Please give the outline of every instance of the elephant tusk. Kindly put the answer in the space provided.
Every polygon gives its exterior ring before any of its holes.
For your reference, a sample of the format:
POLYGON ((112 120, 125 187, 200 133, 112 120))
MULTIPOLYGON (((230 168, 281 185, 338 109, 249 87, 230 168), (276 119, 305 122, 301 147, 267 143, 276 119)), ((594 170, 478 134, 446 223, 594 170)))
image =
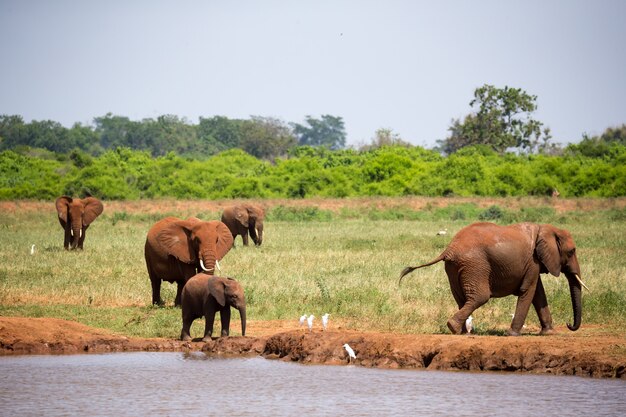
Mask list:
POLYGON ((200 259, 200 263, 202 270, 203 270, 207 272, 210 272, 215 270, 213 269, 207 269, 204 264, 201 258, 200 259))
POLYGON ((71 236, 73 237, 74 235, 73 229, 70 229, 71 236))
POLYGON ((587 291, 591 292, 590 290, 584 283, 578 275, 579 274, 574 274, 574 275, 578 281, 587 291))
POLYGON ((216 258, 216 265, 217 269, 221 274, 221 269, 218 261, 216 258))
POLYGON ((79 231, 79 238, 82 238, 82 227, 79 231))

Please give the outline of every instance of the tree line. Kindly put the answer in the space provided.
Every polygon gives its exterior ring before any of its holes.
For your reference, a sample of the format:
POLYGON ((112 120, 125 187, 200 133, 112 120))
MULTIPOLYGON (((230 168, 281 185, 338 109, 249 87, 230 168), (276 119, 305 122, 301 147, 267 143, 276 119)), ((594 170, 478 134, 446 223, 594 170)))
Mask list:
POLYGON ((155 158, 148 152, 119 147, 95 157, 78 150, 65 154, 33 149, 22 152, 11 150, 0 152, 0 200, 23 199, 52 200, 60 195, 84 196, 90 195, 109 200, 128 200, 162 198, 193 199, 337 197, 368 196, 549 196, 556 190, 564 197, 626 197, 626 145, 612 145, 611 151, 597 158, 574 152, 563 155, 524 154, 508 153, 502 156, 483 144, 466 147, 448 156, 417 146, 389 145, 363 151, 351 149, 333 150, 322 147, 305 146, 293 148, 287 156, 270 161, 254 157, 240 149, 231 149, 202 160, 182 157, 173 152, 155 158))
POLYGON ((197 159, 203 159, 229 149, 238 148, 258 158, 270 159, 287 154, 290 149, 299 145, 325 146, 331 149, 344 149, 346 136, 343 119, 325 114, 319 119, 307 116, 305 124, 289 124, 274 118, 252 116, 248 119, 231 119, 221 116, 207 118, 201 117, 196 125, 175 115, 167 115, 135 121, 123 116, 109 114, 94 118, 93 125, 74 124, 71 128, 66 128, 56 121, 33 121, 27 124, 20 115, 0 115, 0 150, 15 149, 21 147, 40 148, 59 153, 66 153, 76 150, 95 156, 102 155, 105 151, 121 147, 145 151, 156 157, 173 152, 182 156, 197 159))
MULTIPOLYGON (((318 118, 306 115, 304 123, 288 123, 275 118, 252 116, 248 119, 230 119, 224 116, 200 117, 197 125, 175 115, 164 115, 137 121, 110 113, 94 119, 91 125, 76 123, 69 129, 52 120, 25 122, 20 115, 0 115, 0 151, 25 147, 39 148, 58 153, 67 153, 77 150, 97 157, 108 150, 123 147, 144 151, 155 157, 166 155, 171 152, 193 159, 205 159, 226 150, 238 148, 255 157, 270 160, 288 155, 297 146, 318 146, 333 150, 346 149, 346 134, 343 118, 325 114, 318 118)), ((469 103, 471 112, 462 119, 452 119, 448 137, 438 141, 434 149, 445 155, 451 155, 468 146, 483 145, 500 154, 511 152, 534 154, 563 154, 566 150, 551 142, 550 129, 532 116, 537 108, 537 97, 517 88, 484 85, 475 90, 473 99, 469 103)), ((611 128, 599 137, 583 137, 582 146, 570 147, 567 151, 575 151, 597 156, 609 152, 613 144, 626 145, 626 125, 616 128, 611 128)), ((391 129, 376 130, 369 143, 363 143, 356 148, 363 151, 389 145, 412 146, 391 129)))

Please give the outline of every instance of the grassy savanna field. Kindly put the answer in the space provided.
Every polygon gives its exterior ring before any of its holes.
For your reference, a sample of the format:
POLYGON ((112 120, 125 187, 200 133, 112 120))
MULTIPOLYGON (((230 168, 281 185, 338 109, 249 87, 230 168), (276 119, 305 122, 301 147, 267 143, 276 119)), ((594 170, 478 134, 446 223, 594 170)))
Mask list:
MULTIPOLYGON (((583 279, 592 292, 583 291, 583 326, 607 333, 623 334, 626 323, 626 199, 572 199, 562 200, 523 198, 491 199, 365 198, 361 199, 259 200, 268 210, 262 247, 243 247, 240 238, 221 263, 222 274, 238 279, 246 290, 248 322, 282 320, 297 321, 301 313, 314 314, 319 319, 323 313, 330 313, 333 326, 362 330, 403 333, 447 333, 446 320, 457 310, 441 263, 412 273, 398 286, 399 272, 405 267, 434 259, 461 228, 482 218, 504 224, 525 221, 553 224, 570 231, 576 240, 583 279), (447 235, 435 236, 446 227, 447 235)), ((84 252, 63 250, 63 233, 55 215, 54 202, 18 201, 0 202, 0 316, 59 317, 130 336, 179 338, 182 312, 173 306, 176 285, 163 282, 162 295, 168 306, 162 308, 150 306, 151 292, 143 254, 146 231, 158 220, 169 215, 181 217, 196 216, 204 220, 219 219, 222 207, 231 201, 192 201, 152 200, 124 202, 104 201, 105 211, 87 231, 84 252), (35 255, 30 255, 31 244, 35 244, 35 255)), ((502 334, 509 325, 517 298, 493 299, 473 314, 477 334, 502 334)), ((556 327, 561 328, 572 319, 572 307, 566 278, 543 275, 543 281, 556 327)), ((531 307, 526 323, 528 333, 538 330, 538 318, 531 307)), ((192 327, 192 337, 201 336, 204 322, 198 320, 192 327)), ((240 333, 239 318, 235 311, 230 334, 240 333)), ((215 324, 219 335, 219 319, 215 324)))

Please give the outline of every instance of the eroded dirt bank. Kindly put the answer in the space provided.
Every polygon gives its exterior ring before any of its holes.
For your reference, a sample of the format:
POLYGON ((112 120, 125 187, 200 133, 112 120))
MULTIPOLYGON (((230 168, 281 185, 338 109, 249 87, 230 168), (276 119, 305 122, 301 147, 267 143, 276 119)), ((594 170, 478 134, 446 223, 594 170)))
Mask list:
POLYGON ((45 318, 0 317, 0 355, 21 354, 55 354, 145 351, 202 351, 212 354, 228 356, 251 356, 260 355, 267 358, 311 364, 346 364, 348 360, 342 344, 347 343, 356 351, 357 358, 354 362, 357 366, 389 368, 480 371, 503 371, 585 376, 603 378, 626 378, 626 337, 599 335, 572 336, 567 333, 548 337, 528 336, 516 337, 432 335, 402 335, 355 331, 342 329, 313 332, 272 324, 277 333, 271 333, 266 325, 258 324, 253 336, 221 338, 205 343, 199 341, 189 343, 171 339, 144 339, 124 337, 69 321, 45 318))

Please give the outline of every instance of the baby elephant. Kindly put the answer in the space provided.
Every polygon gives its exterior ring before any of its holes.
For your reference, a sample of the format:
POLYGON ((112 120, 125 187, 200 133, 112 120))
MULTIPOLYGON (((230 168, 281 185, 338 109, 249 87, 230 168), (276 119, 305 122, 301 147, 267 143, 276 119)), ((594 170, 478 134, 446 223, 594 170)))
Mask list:
POLYGON ((242 335, 245 336, 246 322, 246 307, 243 287, 235 280, 231 278, 214 276, 203 273, 199 273, 189 279, 183 288, 181 297, 183 326, 181 333, 181 341, 191 341, 190 330, 192 322, 196 319, 204 316, 206 321, 203 341, 209 341, 212 335, 215 312, 220 311, 221 327, 221 337, 229 336, 230 314, 230 306, 239 310, 241 319, 242 335))

